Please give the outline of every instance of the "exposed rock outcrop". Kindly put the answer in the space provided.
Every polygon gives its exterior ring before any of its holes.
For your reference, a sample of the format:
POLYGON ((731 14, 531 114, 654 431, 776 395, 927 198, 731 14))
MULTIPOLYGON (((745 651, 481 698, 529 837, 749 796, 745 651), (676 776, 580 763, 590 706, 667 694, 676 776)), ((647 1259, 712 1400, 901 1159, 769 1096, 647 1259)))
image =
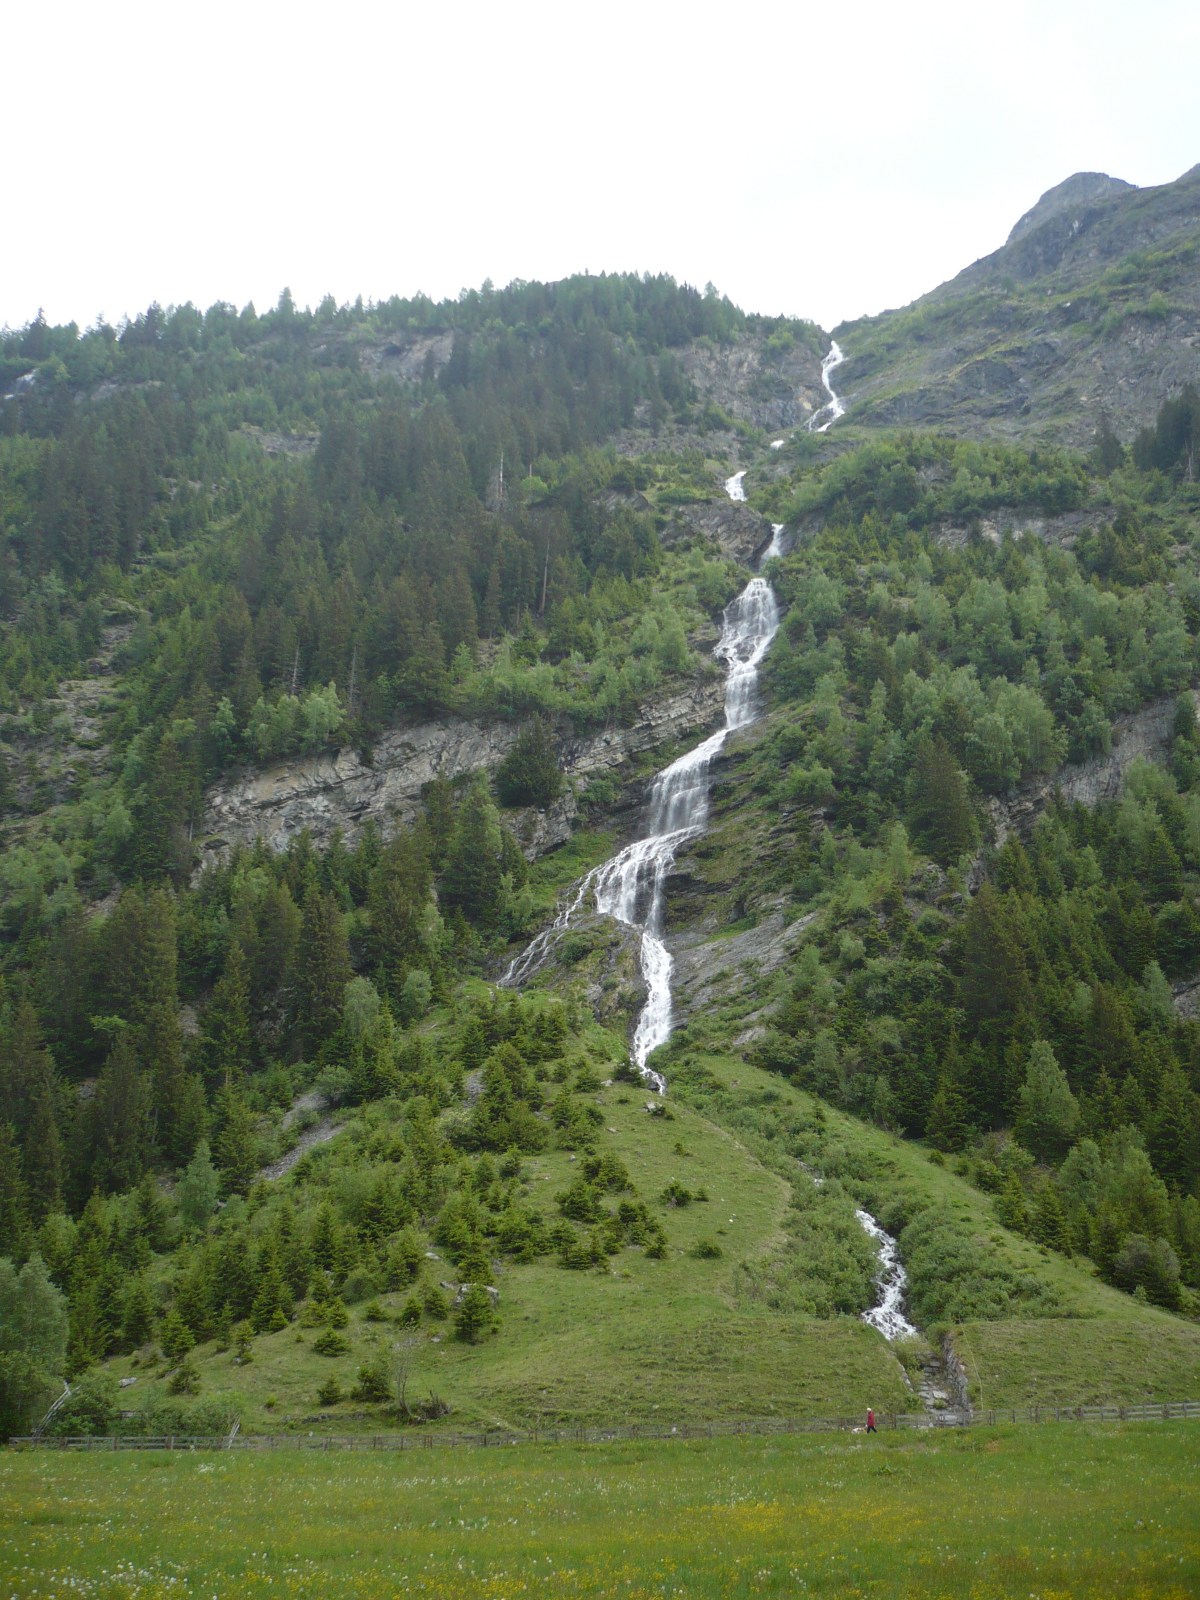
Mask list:
MULTIPOLYGON (((518 735, 518 724, 484 724, 460 719, 445 719, 389 731, 376 742, 370 763, 351 750, 300 758, 234 777, 211 788, 206 799, 203 861, 224 860, 234 846, 263 838, 275 849, 283 849, 305 828, 324 846, 338 828, 351 844, 369 818, 374 820, 385 836, 417 816, 424 787, 436 778, 454 779, 480 769, 491 772, 500 764, 518 735)), ((704 677, 684 690, 644 704, 634 725, 560 741, 562 771, 580 789, 601 773, 619 776, 634 757, 714 725, 723 705, 723 683, 718 677, 704 677)), ((572 792, 547 812, 524 812, 517 817, 518 834, 530 859, 561 842, 569 835, 578 804, 572 792)))
POLYGON ((1200 213, 1200 175, 1195 168, 1171 184, 1139 190, 1100 174, 1078 174, 1047 194, 1016 224, 1007 243, 912 305, 833 330, 846 352, 844 399, 859 426, 951 427, 955 433, 1045 438, 1087 448, 1105 410, 1124 440, 1150 422, 1165 398, 1200 378, 1200 272, 1194 245, 1200 213))
POLYGON ((821 382, 820 361, 828 345, 828 336, 810 324, 794 342, 774 351, 772 341, 748 332, 724 344, 697 341, 679 351, 680 362, 701 401, 718 405, 731 416, 769 430, 785 430, 805 423, 826 398, 821 382))
POLYGON ((772 526, 769 520, 743 502, 734 502, 723 496, 722 499, 681 507, 663 535, 663 543, 670 544, 683 530, 700 534, 717 545, 723 554, 745 566, 755 567, 772 536, 772 526))
MULTIPOLYGON (((1118 796, 1126 773, 1137 759, 1161 760, 1170 744, 1177 698, 1171 695, 1114 722, 1112 747, 1108 753, 1077 764, 1067 764, 1046 775, 1030 780, 1006 795, 988 800, 986 808, 997 847, 1013 832, 1027 833, 1054 794, 1059 793, 1066 800, 1092 806, 1118 796)), ((1192 690, 1193 698, 1200 707, 1200 692, 1192 690)))
MULTIPOLYGON (((682 1019, 702 1013, 745 990, 748 972, 753 972, 756 983, 787 963, 816 915, 815 911, 790 921, 778 906, 760 915, 754 926, 731 934, 719 935, 710 930, 691 929, 674 934, 669 942, 675 964, 672 990, 677 1015, 682 1019)), ((743 1048, 761 1031, 753 1018, 747 1018, 747 1028, 735 1042, 743 1048)))

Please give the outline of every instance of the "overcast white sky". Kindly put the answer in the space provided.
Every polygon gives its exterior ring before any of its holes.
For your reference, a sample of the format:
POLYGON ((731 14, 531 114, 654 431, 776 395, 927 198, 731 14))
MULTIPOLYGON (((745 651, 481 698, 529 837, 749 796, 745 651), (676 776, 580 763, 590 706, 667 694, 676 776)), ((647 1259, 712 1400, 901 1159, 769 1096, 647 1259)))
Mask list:
POLYGON ((531 0, 417 7, 212 0, 207 5, 45 0, 3 8, 5 233, 0 248, 0 324, 23 325, 43 306, 50 321, 114 321, 151 303, 274 303, 286 284, 300 304, 425 292, 438 299, 483 282, 555 278, 577 271, 664 271, 701 287, 710 280, 745 309, 810 317, 824 326, 909 301, 1002 243, 1012 223, 1048 188, 1077 170, 1103 170, 1142 186, 1171 181, 1200 160, 1200 7, 1192 0, 1012 0, 984 9, 941 0, 830 0, 822 7, 748 0, 718 9, 641 0, 582 6, 531 0))

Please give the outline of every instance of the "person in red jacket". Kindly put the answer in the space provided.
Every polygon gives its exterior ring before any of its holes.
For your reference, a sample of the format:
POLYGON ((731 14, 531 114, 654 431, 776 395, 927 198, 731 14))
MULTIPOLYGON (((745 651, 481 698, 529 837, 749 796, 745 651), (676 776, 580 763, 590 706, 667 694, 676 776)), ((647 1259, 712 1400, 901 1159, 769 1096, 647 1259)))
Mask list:
POLYGON ((872 1408, 868 1408, 867 1415, 867 1422, 866 1431, 869 1433, 877 1433, 875 1419, 875 1414, 872 1408))

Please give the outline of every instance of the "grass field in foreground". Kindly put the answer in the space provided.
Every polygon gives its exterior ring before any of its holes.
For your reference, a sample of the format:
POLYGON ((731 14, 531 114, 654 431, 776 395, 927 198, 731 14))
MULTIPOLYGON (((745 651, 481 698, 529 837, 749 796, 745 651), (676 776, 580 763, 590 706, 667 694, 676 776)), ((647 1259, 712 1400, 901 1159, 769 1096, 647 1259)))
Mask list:
POLYGON ((520 1595, 705 1599, 788 1595, 1070 1600, 1149 1596, 1185 1600, 1200 1592, 1200 1491, 1195 1478, 1200 1437, 1193 1423, 1099 1427, 1079 1424, 867 1436, 756 1438, 422 1453, 403 1457, 346 1454, 70 1456, 31 1452, 0 1455, 0 1595, 28 1600, 67 1595, 113 1600, 167 1596, 443 1597, 447 1600, 501 1600, 520 1595))

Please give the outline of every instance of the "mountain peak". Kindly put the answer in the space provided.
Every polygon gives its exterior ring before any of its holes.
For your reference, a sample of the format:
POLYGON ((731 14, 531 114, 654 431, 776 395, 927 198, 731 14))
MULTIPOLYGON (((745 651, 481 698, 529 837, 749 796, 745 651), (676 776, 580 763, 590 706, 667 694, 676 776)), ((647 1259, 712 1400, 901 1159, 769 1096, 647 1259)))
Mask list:
POLYGON ((1011 231, 1006 242, 1010 245, 1035 229, 1053 215, 1073 205, 1089 203, 1131 191, 1137 186, 1100 172, 1078 172, 1044 193, 1033 207, 1020 218, 1011 231))

